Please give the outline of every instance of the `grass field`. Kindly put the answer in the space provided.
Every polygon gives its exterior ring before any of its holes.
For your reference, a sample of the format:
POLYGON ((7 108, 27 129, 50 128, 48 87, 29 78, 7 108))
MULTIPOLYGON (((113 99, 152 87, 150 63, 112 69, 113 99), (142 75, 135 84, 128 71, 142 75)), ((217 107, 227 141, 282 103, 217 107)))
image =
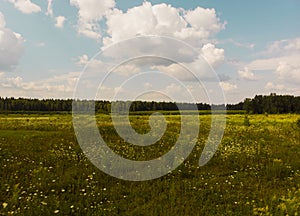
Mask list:
MULTIPOLYGON (((227 125, 221 145, 212 160, 206 165, 198 168, 198 161, 210 129, 210 115, 200 115, 201 127, 196 147, 192 153, 184 163, 174 171, 163 177, 154 180, 142 182, 132 182, 120 180, 109 176, 99 170, 86 158, 76 140, 72 125, 72 116, 68 114, 41 115, 35 114, 1 114, 0 119, 0 215, 8 215, 12 214, 23 215, 293 215, 300 214, 300 125, 297 121, 300 116, 291 114, 279 115, 251 115, 237 114, 227 115, 227 125)), ((125 157, 135 159, 144 159, 155 158, 165 153, 170 149, 179 133, 180 125, 179 116, 175 115, 166 116, 168 124, 166 135, 156 145, 140 148, 128 145, 118 137, 108 115, 97 115, 97 121, 100 132, 110 147, 125 157)), ((131 115, 132 125, 139 133, 149 132, 148 115, 131 115)))

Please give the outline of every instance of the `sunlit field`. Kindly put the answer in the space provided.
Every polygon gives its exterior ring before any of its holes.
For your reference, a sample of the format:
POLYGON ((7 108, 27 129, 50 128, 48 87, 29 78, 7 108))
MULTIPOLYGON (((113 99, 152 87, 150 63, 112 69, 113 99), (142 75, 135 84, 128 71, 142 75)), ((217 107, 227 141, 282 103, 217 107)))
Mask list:
MULTIPOLYGON (((0 187, 0 215, 14 214, 21 215, 204 215, 295 215, 300 212, 300 115, 289 114, 279 115, 253 115, 237 114, 227 115, 227 125, 223 139, 217 152, 209 163, 202 167, 198 167, 198 161, 205 143, 210 127, 210 114, 200 115, 200 130, 197 144, 192 153, 182 165, 172 172, 165 176, 151 181, 137 182, 124 181, 111 177, 97 169, 85 156, 76 140, 72 125, 72 116, 68 114, 1 114, 0 119, 0 172, 1 176, 0 187)), ((109 115, 97 115, 97 122, 100 132, 110 147, 123 156, 132 159, 138 160, 155 158, 166 153, 175 142, 180 130, 180 115, 167 115, 167 131, 160 141, 153 146, 137 148, 124 142, 115 131, 109 115)), ((130 115, 132 127, 139 133, 146 133, 151 129, 148 123, 149 115, 130 115)))

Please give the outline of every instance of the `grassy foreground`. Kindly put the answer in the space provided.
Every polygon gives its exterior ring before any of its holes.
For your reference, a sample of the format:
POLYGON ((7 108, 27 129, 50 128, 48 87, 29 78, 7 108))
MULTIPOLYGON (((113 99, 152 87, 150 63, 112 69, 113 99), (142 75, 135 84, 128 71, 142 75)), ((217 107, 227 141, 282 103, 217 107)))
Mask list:
MULTIPOLYGON (((54 115, 2 114, 0 118, 0 215, 16 214, 21 215, 288 215, 300 214, 300 127, 297 123, 300 115, 251 115, 246 118, 243 114, 227 115, 227 125, 222 142, 217 152, 211 161, 203 167, 198 167, 198 160, 201 153, 210 128, 210 115, 200 115, 201 127, 196 147, 188 159, 173 172, 161 178, 143 182, 132 182, 120 180, 109 176, 97 169, 83 154, 76 140, 72 126, 72 115, 54 115)), ((154 158, 167 152, 176 139, 180 126, 179 116, 175 115, 167 116, 168 126, 166 135, 154 146, 137 149, 123 142, 116 133, 108 115, 98 115, 97 120, 100 132, 110 146, 114 147, 115 151, 129 158, 154 158)), ((149 131, 148 116, 139 115, 131 116, 133 128, 142 133, 149 131)))

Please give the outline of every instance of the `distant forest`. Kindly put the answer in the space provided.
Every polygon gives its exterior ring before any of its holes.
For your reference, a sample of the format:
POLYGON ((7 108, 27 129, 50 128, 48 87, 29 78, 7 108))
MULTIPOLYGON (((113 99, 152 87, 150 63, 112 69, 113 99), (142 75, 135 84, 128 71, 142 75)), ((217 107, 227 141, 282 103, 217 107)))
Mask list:
POLYGON ((237 104, 229 104, 226 106, 228 111, 229 110, 244 110, 248 113, 259 114, 267 113, 272 114, 295 113, 299 113, 300 115, 300 97, 298 96, 284 95, 277 95, 274 93, 269 94, 271 95, 256 95, 253 99, 247 98, 244 101, 237 104))
MULTIPOLYGON (((276 95, 274 92, 269 95, 256 95, 253 99, 247 98, 242 102, 235 104, 226 104, 226 110, 243 110, 249 113, 258 114, 267 113, 271 114, 284 113, 300 113, 300 96, 282 95, 276 95)), ((0 112, 71 112, 73 99, 43 99, 41 100, 37 99, 15 98, 6 98, 0 97, 0 112)), ((177 104, 183 110, 190 110, 194 108, 195 104, 185 103, 163 102, 156 102, 136 101, 132 102, 124 101, 118 101, 118 107, 129 108, 130 111, 152 111, 159 110, 174 111, 178 110, 177 104)), ((95 101, 95 111, 99 113, 109 113, 111 109, 111 102, 107 101, 95 101)), ((210 110, 212 106, 215 109, 222 109, 225 105, 210 105, 205 103, 196 103, 198 110, 210 110)))

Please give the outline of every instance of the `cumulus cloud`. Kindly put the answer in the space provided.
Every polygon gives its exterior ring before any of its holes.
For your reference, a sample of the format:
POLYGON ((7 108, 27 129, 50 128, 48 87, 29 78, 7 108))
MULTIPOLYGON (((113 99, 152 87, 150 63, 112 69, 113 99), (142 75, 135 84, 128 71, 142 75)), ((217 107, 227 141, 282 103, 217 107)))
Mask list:
POLYGON ((273 71, 276 76, 282 81, 285 81, 292 84, 300 84, 300 61, 299 63, 300 55, 300 38, 291 38, 293 39, 288 39, 277 41, 272 42, 268 47, 262 54, 264 58, 257 59, 251 62, 247 66, 251 70, 264 70, 273 71))
MULTIPOLYGON (((193 10, 185 10, 181 8, 176 8, 164 3, 153 5, 149 2, 145 1, 142 5, 131 8, 126 11, 122 11, 116 8, 106 16, 107 32, 108 36, 103 38, 104 49, 113 43, 121 41, 141 35, 151 35, 168 36, 186 41, 195 47, 196 52, 192 52, 184 46, 180 45, 181 42, 155 38, 147 40, 134 40, 132 46, 126 45, 127 49, 120 45, 119 49, 115 48, 111 49, 112 51, 105 53, 112 57, 121 56, 135 56, 151 54, 157 56, 167 56, 175 62, 159 62, 155 61, 154 65, 151 69, 157 70, 164 72, 181 80, 188 81, 195 81, 195 78, 212 78, 214 75, 210 73, 211 69, 208 67, 207 63, 215 68, 224 62, 224 49, 217 48, 214 44, 205 42, 211 37, 225 27, 225 23, 221 23, 220 19, 218 18, 214 9, 206 9, 198 7, 193 10), (189 70, 195 72, 195 74, 190 73, 180 65, 181 62, 189 70)), ((125 43, 131 43, 131 40, 125 43)))
POLYGON ((198 81, 198 79, 207 79, 214 78, 215 75, 209 66, 215 68, 224 61, 224 50, 216 48, 214 44, 205 44, 201 49, 199 56, 192 61, 175 63, 168 65, 158 65, 151 68, 164 72, 173 76, 180 80, 187 81, 198 81))
MULTIPOLYGON (((181 8, 176 8, 170 5, 164 3, 152 5, 151 3, 146 1, 141 5, 129 9, 124 11, 115 8, 115 2, 111 0, 104 2, 93 0, 86 1, 78 0, 71 0, 70 4, 78 8, 78 32, 88 37, 99 39, 102 35, 98 28, 101 20, 106 23, 106 37, 102 38, 103 46, 103 50, 111 44, 141 35, 150 35, 169 36, 184 40, 195 46, 199 53, 192 53, 188 50, 180 49, 178 41, 169 42, 166 44, 164 39, 149 39, 146 44, 144 39, 134 40, 132 46, 124 45, 127 49, 120 45, 119 49, 115 47, 106 52, 106 56, 113 58, 129 56, 136 56, 150 54, 157 56, 168 56, 173 60, 180 63, 185 63, 189 69, 196 71, 201 78, 212 75, 207 73, 207 64, 203 61, 203 57, 214 68, 221 64, 224 60, 224 50, 217 48, 214 44, 206 42, 215 34, 225 28, 226 22, 222 23, 218 17, 214 9, 206 9, 199 7, 192 10, 185 10, 181 8), (198 56, 200 52, 201 56, 198 56)), ((178 64, 172 62, 164 63, 155 62, 156 68, 151 68, 165 71, 183 80, 190 80, 194 79, 193 75, 187 75, 178 64)), ((139 65, 135 63, 120 68, 116 72, 129 75, 138 72, 139 65)), ((82 56, 79 60, 78 64, 82 65, 88 61, 87 56, 82 56)), ((143 59, 143 63, 147 65, 147 60, 143 59)), ((127 43, 132 43, 128 40, 127 43)))
POLYGON ((246 80, 251 81, 253 81, 258 80, 258 79, 251 70, 247 67, 245 67, 244 70, 242 70, 238 71, 239 77, 246 80))
POLYGON ((113 0, 107 0, 103 1, 95 0, 70 0, 70 4, 78 8, 78 25, 77 27, 78 33, 90 38, 98 39, 102 36, 101 35, 99 24, 98 22, 113 9, 115 5, 115 1, 113 0))
POLYGON ((272 90, 279 91, 277 90, 281 91, 285 89, 285 86, 282 84, 274 84, 273 82, 269 82, 265 85, 265 89, 267 90, 271 90, 272 92, 272 90))
POLYGON ((141 73, 141 68, 134 64, 123 64, 125 65, 120 65, 112 71, 115 73, 117 73, 123 76, 128 76, 139 73, 140 71, 141 73))
POLYGON ((208 43, 203 46, 201 50, 202 55, 212 67, 216 67, 217 66, 223 62, 225 58, 224 55, 224 49, 222 49, 216 48, 214 44, 208 43))
POLYGON ((98 76, 100 71, 105 71, 105 67, 103 62, 101 60, 97 59, 91 59, 87 56, 89 55, 83 54, 85 55, 79 56, 77 57, 76 64, 77 66, 81 67, 88 66, 86 67, 88 68, 84 69, 95 76, 98 76))
POLYGON ((139 35, 159 35, 170 36, 182 39, 193 44, 201 44, 205 38, 207 39, 224 28, 225 28, 225 23, 221 23, 220 19, 218 18, 214 9, 206 9, 199 7, 193 10, 188 11, 178 8, 173 7, 164 3, 153 5, 149 2, 145 1, 141 6, 137 6, 129 9, 126 12, 116 9, 106 16, 107 20, 107 33, 110 35, 102 40, 105 45, 116 42, 139 35))
POLYGON ((277 54, 281 55, 285 54, 289 54, 292 52, 298 52, 299 54, 300 48, 300 38, 294 38, 290 39, 287 39, 271 42, 266 51, 265 50, 264 54, 270 54, 272 55, 277 54))
POLYGON ((173 95, 179 94, 183 91, 182 90, 181 86, 174 83, 171 84, 167 86, 166 85, 165 92, 168 94, 166 95, 170 95, 175 94, 173 95))
POLYGON ((197 9, 191 10, 186 12, 185 16, 184 16, 186 21, 190 24, 191 28, 195 30, 203 38, 207 38, 225 28, 226 23, 221 23, 219 18, 216 16, 216 12, 215 9, 207 9, 199 7, 195 8, 197 9))
POLYGON ((173 63, 175 64, 167 65, 160 65, 152 67, 152 69, 157 70, 164 73, 168 74, 171 76, 176 78, 177 79, 186 81, 193 80, 195 79, 194 74, 188 71, 183 67, 179 64, 173 63))
POLYGON ((64 24, 66 20, 67 19, 63 16, 58 16, 54 17, 53 8, 53 4, 52 6, 53 0, 48 0, 47 12, 45 13, 48 17, 49 16, 54 19, 55 23, 55 27, 59 28, 63 28, 64 26, 64 24))
POLYGON ((121 10, 115 9, 112 13, 107 16, 107 25, 108 29, 107 31, 110 36, 104 39, 105 45, 112 42, 116 42, 139 35, 168 35, 173 33, 180 29, 184 28, 187 24, 183 18, 179 15, 179 10, 170 6, 171 5, 161 4, 152 6, 152 4, 148 2, 144 2, 143 5, 131 8, 126 11, 128 12, 122 12, 121 10))
POLYGON ((59 16, 55 18, 56 24, 55 22, 55 27, 59 28, 63 28, 64 24, 64 23, 66 19, 64 16, 59 16))
MULTIPOLYGON (((85 69, 89 70, 91 76, 97 77, 101 73, 105 71, 102 60, 108 61, 109 66, 116 63, 125 62, 113 70, 115 72, 107 82, 116 83, 120 76, 129 76, 146 71, 159 71, 181 81, 204 81, 208 80, 212 82, 216 74, 213 73, 210 66, 215 68, 223 62, 225 58, 223 49, 217 48, 213 41, 213 35, 224 29, 226 23, 222 23, 218 17, 214 9, 206 9, 199 7, 189 10, 174 7, 164 3, 152 5, 150 2, 145 1, 142 5, 131 8, 125 11, 115 8, 114 1, 108 1, 108 4, 97 1, 98 8, 94 0, 88 0, 89 4, 79 0, 71 0, 70 4, 78 8, 78 32, 88 37, 97 39, 101 38, 101 33, 99 29, 99 25, 106 27, 106 35, 102 38, 103 46, 102 50, 103 52, 99 59, 90 60, 87 55, 78 56, 77 65, 79 66, 90 65, 85 69), (169 37, 155 37, 158 36, 170 36, 170 37, 183 40, 196 48, 193 49, 188 45, 177 40, 167 39, 169 37), (111 46, 113 44, 131 38, 135 40, 128 40, 124 43, 111 46), (147 36, 152 35, 153 37, 146 38, 137 36, 147 36), (126 62, 133 57, 137 60, 126 62), (97 8, 104 9, 92 12, 97 8), (143 58, 150 55, 152 58, 143 58)), ((167 85, 166 91, 176 93, 180 92, 180 86, 171 85, 167 85)), ((97 78, 93 79, 87 78, 94 82, 97 78)), ((109 90, 105 89, 100 92, 106 92, 109 90)), ((237 87, 232 84, 231 88, 237 87)))
POLYGON ((24 81, 23 77, 18 76, 14 77, 8 77, 2 74, 0 85, 0 90, 4 92, 8 93, 9 96, 26 97, 39 97, 43 98, 48 97, 56 97, 58 96, 68 98, 72 97, 76 82, 77 82, 79 74, 78 72, 70 72, 70 73, 58 76, 55 76, 47 79, 34 81, 24 81))
POLYGON ((279 79, 280 79, 284 80, 288 82, 296 84, 300 84, 300 64, 296 65, 292 65, 286 62, 280 62, 276 70, 277 75, 278 73, 279 79))
POLYGON ((247 65, 248 68, 252 70, 276 70, 279 64, 279 62, 286 62, 291 65, 295 65, 299 64, 300 54, 300 38, 291 38, 293 39, 288 39, 277 41, 272 42, 268 47, 266 51, 262 52, 263 57, 255 60, 251 62, 247 65))
POLYGON ((224 91, 230 91, 236 89, 237 89, 237 85, 227 82, 221 82, 219 83, 221 87, 223 90, 224 91))
POLYGON ((76 63, 78 66, 85 66, 89 61, 89 57, 85 54, 83 55, 78 57, 78 59, 76 63))
POLYGON ((14 7, 23 13, 28 14, 39 12, 41 11, 41 10, 40 6, 37 5, 31 2, 31 0, 7 0, 14 5, 14 7))
POLYGON ((216 74, 213 74, 207 63, 206 64, 200 56, 199 58, 194 61, 189 63, 185 63, 184 66, 180 64, 176 63, 168 65, 158 65, 151 68, 167 74, 179 80, 184 81, 196 81, 203 80, 214 79, 215 75, 216 74))
POLYGON ((18 63, 20 58, 21 58, 24 48, 24 46, 23 45, 24 41, 23 37, 19 34, 14 32, 6 27, 5 19, 3 14, 0 11, 0 69, 5 70, 10 70, 14 68, 18 63))
POLYGON ((281 58, 264 58, 262 59, 258 59, 254 60, 246 65, 247 68, 251 70, 275 70, 278 65, 278 61, 279 62, 281 58))

